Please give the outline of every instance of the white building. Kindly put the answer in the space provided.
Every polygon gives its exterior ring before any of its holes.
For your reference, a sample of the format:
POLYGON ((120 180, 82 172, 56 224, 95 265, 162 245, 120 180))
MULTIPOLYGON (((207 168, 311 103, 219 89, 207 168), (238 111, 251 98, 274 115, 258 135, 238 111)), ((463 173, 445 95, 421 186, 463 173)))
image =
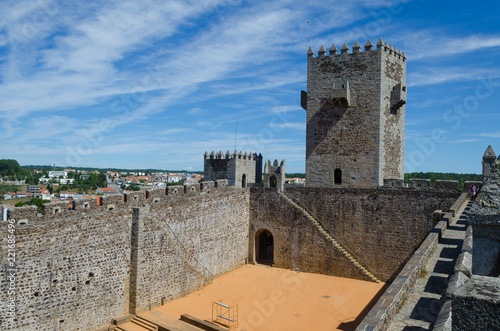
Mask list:
POLYGON ((179 183, 182 179, 183 178, 182 175, 168 175, 167 182, 170 183, 179 183))
POLYGON ((58 178, 62 176, 64 178, 68 177, 67 176, 67 171, 49 171, 49 178, 58 178))

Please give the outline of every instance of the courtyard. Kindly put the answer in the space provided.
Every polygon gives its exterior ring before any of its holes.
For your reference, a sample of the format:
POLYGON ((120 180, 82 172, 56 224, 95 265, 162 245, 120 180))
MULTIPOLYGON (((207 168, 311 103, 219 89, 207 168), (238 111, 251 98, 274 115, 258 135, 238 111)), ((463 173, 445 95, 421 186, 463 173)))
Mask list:
POLYGON ((233 330, 251 331, 256 330, 353 330, 368 311, 369 306, 375 302, 384 285, 365 281, 293 271, 261 265, 247 265, 216 278, 212 284, 200 290, 139 315, 145 318, 162 319, 166 321, 179 318, 181 314, 188 314, 203 320, 211 321, 212 315, 212 301, 218 301, 230 306, 238 305, 238 328, 233 330))

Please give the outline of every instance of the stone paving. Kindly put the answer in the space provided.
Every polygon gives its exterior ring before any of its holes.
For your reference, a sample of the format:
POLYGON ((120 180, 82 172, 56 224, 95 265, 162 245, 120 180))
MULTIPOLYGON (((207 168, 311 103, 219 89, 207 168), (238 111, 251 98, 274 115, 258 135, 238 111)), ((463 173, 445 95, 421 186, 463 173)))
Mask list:
POLYGON ((460 253, 467 226, 465 217, 465 213, 470 207, 471 203, 470 201, 456 223, 450 225, 440 241, 435 251, 427 263, 419 278, 416 282, 413 288, 409 293, 402 307, 390 325, 387 330, 392 331, 414 331, 433 330, 434 325, 442 307, 447 300, 445 296, 449 278, 453 275, 455 263, 460 253))

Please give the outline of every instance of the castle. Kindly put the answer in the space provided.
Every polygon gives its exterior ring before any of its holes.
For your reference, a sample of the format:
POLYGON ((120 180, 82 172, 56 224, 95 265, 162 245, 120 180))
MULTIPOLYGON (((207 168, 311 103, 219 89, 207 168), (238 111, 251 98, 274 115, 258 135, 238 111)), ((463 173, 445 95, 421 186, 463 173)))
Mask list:
MULTIPOLYGON (((356 41, 351 54, 345 44, 339 56, 333 45, 329 57, 322 46, 316 58, 311 49, 308 53, 308 91, 303 93, 302 105, 307 111, 306 187, 288 187, 284 185, 285 161, 266 161, 262 172, 262 155, 254 153, 204 153, 205 181, 201 183, 90 199, 45 204, 40 215, 34 206, 10 209, 0 224, 2 235, 15 227, 15 245, 7 235, 1 236, 2 260, 3 269, 0 274, 0 324, 4 330, 106 330, 112 319, 125 314, 137 314, 199 289, 217 277, 248 263, 267 262, 276 267, 390 284, 381 304, 363 320, 357 330, 385 330, 417 279, 422 266, 446 228, 465 207, 469 187, 480 183, 466 183, 465 192, 458 190, 458 181, 438 181, 434 189, 427 180, 412 180, 408 188, 403 188, 404 103, 406 99, 405 54, 379 40, 376 51, 368 40, 363 53, 356 41), (16 262, 9 265, 8 249, 15 250, 16 262)), ((491 149, 483 159, 483 174, 498 174, 499 162, 491 149)), ((494 212, 484 219, 497 220, 494 212)))

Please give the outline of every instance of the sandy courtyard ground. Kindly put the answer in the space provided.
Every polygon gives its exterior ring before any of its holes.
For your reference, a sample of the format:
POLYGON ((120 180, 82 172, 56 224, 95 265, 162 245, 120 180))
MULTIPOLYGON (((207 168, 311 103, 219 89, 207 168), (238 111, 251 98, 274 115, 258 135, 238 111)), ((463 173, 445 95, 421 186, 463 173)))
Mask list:
POLYGON ((188 314, 201 319, 211 321, 212 309, 212 300, 222 300, 224 304, 233 305, 238 304, 239 312, 239 326, 236 330, 250 331, 255 330, 269 331, 284 330, 352 330, 360 322, 359 315, 382 288, 384 284, 378 284, 364 281, 307 273, 303 273, 260 265, 247 265, 232 272, 216 278, 212 284, 183 298, 175 300, 155 309, 155 315, 161 313, 179 318, 181 314, 188 314))

